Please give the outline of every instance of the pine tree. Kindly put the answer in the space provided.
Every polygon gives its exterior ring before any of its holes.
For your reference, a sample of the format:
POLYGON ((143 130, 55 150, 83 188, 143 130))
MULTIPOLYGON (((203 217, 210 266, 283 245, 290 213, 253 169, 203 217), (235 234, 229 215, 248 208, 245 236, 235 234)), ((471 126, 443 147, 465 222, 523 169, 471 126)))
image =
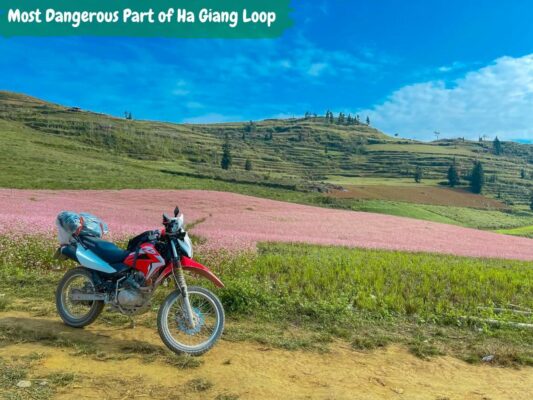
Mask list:
POLYGON ((482 164, 480 161, 476 161, 473 167, 471 174, 471 178, 470 185, 473 192, 478 194, 482 192, 483 187, 485 183, 484 173, 482 164))
POLYGON ((533 194, 532 194, 530 202, 530 208, 533 212, 533 194))
POLYGON ((414 179, 416 183, 420 183, 422 179, 423 175, 423 172, 421 167, 420 166, 416 166, 414 177, 414 179))
POLYGON ((454 187, 458 185, 460 181, 459 175, 454 161, 454 163, 450 165, 447 175, 448 183, 450 187, 454 187))
POLYGON ((368 115, 366 118, 366 123, 369 127, 370 125, 370 119, 368 115))
POLYGON ((502 152, 502 145, 498 137, 495 137, 495 138, 493 142, 493 146, 494 154, 496 155, 500 155, 502 152))
POLYGON ((245 164, 245 170, 247 171, 251 171, 253 167, 252 166, 252 161, 250 159, 246 159, 245 164))
POLYGON ((253 121, 249 121, 249 122, 245 127, 245 132, 251 133, 256 131, 256 125, 253 121))
POLYGON ((525 179, 527 176, 526 170, 523 167, 520 172, 520 175, 521 179, 525 179))
POLYGON ((231 166, 232 162, 231 147, 228 135, 226 135, 226 139, 222 147, 223 152, 221 162, 221 168, 225 170, 228 170, 231 166))

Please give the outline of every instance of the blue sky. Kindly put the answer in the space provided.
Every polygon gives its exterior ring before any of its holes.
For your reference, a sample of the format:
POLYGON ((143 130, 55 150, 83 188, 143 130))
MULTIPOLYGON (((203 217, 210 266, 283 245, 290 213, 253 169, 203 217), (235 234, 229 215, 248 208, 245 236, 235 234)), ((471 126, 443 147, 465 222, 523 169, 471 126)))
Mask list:
POLYGON ((20 38, 0 39, 0 89, 21 92, 59 103, 117 115, 129 109, 135 118, 181 122, 216 122, 302 115, 307 111, 323 114, 327 109, 369 115, 374 125, 388 133, 431 141, 434 131, 441 131, 441 137, 465 136, 474 139, 481 135, 517 140, 533 139, 533 3, 527 0, 499 1, 450 0, 444 1, 401 0, 327 1, 293 1, 295 25, 280 38, 272 40, 230 40, 99 38, 20 38))

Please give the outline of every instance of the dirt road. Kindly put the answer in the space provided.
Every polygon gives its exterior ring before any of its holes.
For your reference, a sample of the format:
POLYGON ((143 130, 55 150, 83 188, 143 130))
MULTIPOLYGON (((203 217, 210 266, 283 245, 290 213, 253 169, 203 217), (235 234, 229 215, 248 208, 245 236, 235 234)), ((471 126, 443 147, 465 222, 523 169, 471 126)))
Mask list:
POLYGON ((146 398, 165 399, 215 399, 219 400, 252 399, 420 399, 442 400, 465 399, 485 400, 508 399, 518 400, 530 398, 533 385, 533 368, 524 368, 520 370, 487 366, 473 366, 449 357, 440 357, 427 361, 415 357, 398 346, 371 352, 358 352, 341 342, 330 345, 330 351, 324 354, 302 351, 288 351, 270 348, 255 343, 222 341, 209 353, 201 358, 201 365, 192 369, 181 369, 164 362, 147 358, 142 349, 162 346, 155 330, 142 327, 131 329, 98 324, 81 331, 67 328, 56 319, 32 317, 25 312, 0 313, 0 328, 23 329, 26 335, 36 332, 65 342, 80 341, 93 344, 95 351, 83 354, 70 347, 39 343, 13 343, 0 347, 0 356, 5 360, 15 359, 32 354, 41 354, 41 359, 32 365, 31 376, 43 376, 56 372, 70 372, 75 374, 75 381, 58 389, 54 398, 63 399, 107 398, 112 399, 146 398), (132 346, 141 349, 140 353, 125 353, 124 349, 132 346))

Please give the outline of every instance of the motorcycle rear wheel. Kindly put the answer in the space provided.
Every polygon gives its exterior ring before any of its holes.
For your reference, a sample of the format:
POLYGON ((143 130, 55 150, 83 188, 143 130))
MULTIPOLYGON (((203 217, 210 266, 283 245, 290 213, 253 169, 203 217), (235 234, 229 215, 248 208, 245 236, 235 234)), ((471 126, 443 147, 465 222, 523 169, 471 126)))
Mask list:
POLYGON ((194 313, 195 327, 190 327, 184 311, 183 297, 179 291, 174 291, 167 296, 159 309, 157 321, 159 335, 167 347, 177 354, 188 354, 194 356, 199 356, 211 349, 220 337, 223 331, 225 318, 223 306, 215 294, 204 288, 192 286, 188 288, 189 299, 194 313))
POLYGON ((56 306, 58 314, 66 325, 76 328, 81 328, 90 324, 100 315, 104 307, 104 302, 95 300, 93 301, 74 301, 69 298, 69 292, 73 289, 83 290, 92 289, 94 292, 95 286, 91 272, 81 266, 67 271, 57 286, 56 293, 56 306), (83 284, 81 287, 75 287, 76 283, 79 286, 83 284))

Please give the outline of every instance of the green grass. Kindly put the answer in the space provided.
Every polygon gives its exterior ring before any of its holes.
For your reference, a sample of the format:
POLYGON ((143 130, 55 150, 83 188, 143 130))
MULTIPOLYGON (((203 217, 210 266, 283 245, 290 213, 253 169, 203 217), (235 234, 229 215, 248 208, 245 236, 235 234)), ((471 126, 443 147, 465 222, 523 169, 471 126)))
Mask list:
POLYGON ((204 378, 194 378, 186 383, 186 387, 190 390, 196 392, 202 392, 207 391, 213 387, 214 385, 212 382, 204 378))
POLYGON ((217 256, 218 264, 217 269, 228 287, 219 293, 230 317, 243 319, 240 329, 232 328, 227 334, 230 338, 252 340, 289 349, 296 347, 324 351, 335 336, 350 341, 355 349, 366 350, 397 343, 405 345, 413 354, 425 358, 441 354, 451 354, 470 362, 478 362, 487 354, 496 354, 496 363, 503 365, 533 365, 533 330, 515 329, 504 322, 533 323, 533 317, 515 313, 497 314, 491 310, 497 306, 518 305, 527 309, 533 309, 533 268, 529 262, 479 259, 429 254, 283 244, 261 244, 257 256, 247 254, 226 259, 217 256), (290 336, 291 327, 297 327, 312 333, 290 336), (483 321, 495 318, 503 323, 499 328, 483 321), (258 324, 250 324, 250 315, 258 324))
POLYGON ((425 179, 420 183, 416 183, 412 177, 399 178, 375 177, 368 177, 333 175, 328 175, 326 181, 331 184, 340 185, 367 186, 408 186, 412 187, 431 186, 436 186, 440 181, 436 179, 431 180, 425 179))
MULTIPOLYGON (((261 244, 257 253, 227 254, 218 252, 204 255, 200 259, 215 270, 226 284, 226 289, 216 291, 222 300, 228 316, 228 327, 223 338, 227 340, 252 340, 266 345, 290 349, 302 348, 314 351, 326 351, 336 337, 348 341, 356 349, 367 350, 395 343, 403 344, 415 354, 425 357, 443 353, 451 354, 471 362, 478 362, 489 351, 497 356, 496 362, 503 365, 533 365, 533 330, 523 330, 507 326, 507 322, 533 323, 531 316, 512 313, 497 313, 493 308, 517 305, 525 309, 533 309, 533 269, 528 262, 468 258, 430 254, 283 244, 261 244), (501 320, 502 326, 493 326, 488 319, 501 320)), ((28 311, 41 315, 54 315, 53 291, 67 265, 59 263, 60 271, 51 267, 59 265, 50 258, 55 242, 38 236, 15 240, 0 236, 0 293, 6 293, 12 300, 7 309, 28 311)), ((83 351, 91 346, 82 338, 69 338, 20 327, 3 328, 3 340, 36 341, 52 345, 72 347, 86 356, 98 358, 98 347, 86 355, 83 351)), ((123 356, 136 355, 149 362, 166 356, 152 346, 133 341, 123 345, 123 356)), ((148 313, 140 324, 154 328, 154 313, 148 313)), ((114 324, 111 313, 102 317, 114 324)), ((189 361, 172 358, 178 364, 189 361)), ((156 305, 164 293, 155 299, 156 305)), ((209 286, 208 282, 195 282, 209 286)))
POLYGON ((398 143, 380 144, 372 145, 368 146, 368 151, 402 152, 407 150, 412 153, 435 154, 460 155, 468 155, 472 156, 473 154, 471 149, 460 144, 456 146, 440 146, 432 144, 421 144, 414 141, 403 144, 398 143))
MULTIPOLYGON (((495 210, 481 210, 472 208, 430 205, 386 201, 380 200, 357 200, 352 202, 351 209, 355 211, 360 211, 380 213, 456 225, 480 229, 486 229, 490 230, 519 227, 526 225, 530 225, 533 221, 533 214, 529 211, 509 210, 508 212, 495 210)), ((506 233, 503 230, 497 232, 506 233)))
POLYGON ((529 263, 503 260, 490 260, 419 253, 397 252, 303 245, 262 244, 258 256, 243 255, 236 260, 231 259, 219 267, 229 283, 229 289, 223 293, 228 309, 237 312, 245 312, 251 308, 282 311, 303 319, 327 320, 344 316, 349 319, 355 310, 373 313, 382 317, 402 315, 437 321, 454 321, 458 318, 477 314, 480 306, 490 307, 512 303, 533 309, 533 269, 529 263))
POLYGON ((522 226, 517 228, 505 229, 500 229, 495 232, 497 232, 502 234, 506 234, 510 235, 527 237, 529 238, 533 238, 533 228, 532 224, 527 226, 522 226))
POLYGON ((23 357, 0 358, 0 396, 5 399, 20 399, 45 400, 53 398, 56 391, 59 388, 68 386, 75 382, 77 377, 71 373, 56 372, 45 376, 36 375, 33 370, 36 363, 44 357, 39 354, 33 353, 23 357), (30 387, 18 387, 17 384, 22 381, 26 381, 30 383, 30 387))

